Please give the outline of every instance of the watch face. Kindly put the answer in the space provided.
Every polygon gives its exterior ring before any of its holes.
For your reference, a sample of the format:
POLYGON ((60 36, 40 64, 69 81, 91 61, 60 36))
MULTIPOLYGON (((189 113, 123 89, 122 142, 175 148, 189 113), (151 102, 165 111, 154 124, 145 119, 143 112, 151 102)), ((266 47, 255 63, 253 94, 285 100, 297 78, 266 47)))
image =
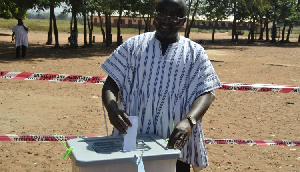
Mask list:
POLYGON ((192 125, 196 125, 196 121, 197 122, 195 118, 190 116, 191 117, 188 117, 189 120, 192 125))
POLYGON ((196 123, 196 119, 192 117, 190 118, 192 123, 195 125, 196 123))

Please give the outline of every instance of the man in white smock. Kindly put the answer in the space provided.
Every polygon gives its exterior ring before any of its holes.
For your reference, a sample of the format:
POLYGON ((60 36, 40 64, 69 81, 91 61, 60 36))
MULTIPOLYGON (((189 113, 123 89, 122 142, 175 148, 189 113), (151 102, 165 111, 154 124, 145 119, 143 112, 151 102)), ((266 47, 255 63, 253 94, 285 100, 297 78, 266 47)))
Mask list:
POLYGON ((15 41, 16 49, 16 59, 20 58, 20 47, 22 47, 22 58, 25 58, 26 54, 26 49, 28 46, 28 27, 23 23, 22 19, 18 19, 18 24, 13 27, 12 32, 13 32, 12 37, 12 41, 16 40, 15 41))
POLYGON ((113 135, 126 134, 126 128, 133 126, 127 116, 138 116, 138 134, 155 134, 165 139, 169 138, 168 147, 181 150, 181 156, 176 165, 176 172, 189 172, 191 164, 194 172, 197 172, 208 165, 208 160, 201 123, 202 118, 215 98, 213 90, 221 86, 219 79, 205 51, 202 46, 191 40, 179 35, 179 31, 186 21, 186 15, 187 7, 184 0, 159 0, 156 7, 154 23, 157 32, 150 32, 133 37, 129 39, 117 48, 101 66, 109 76, 107 78, 102 91, 102 99, 107 110, 111 124, 114 126, 113 135), (175 125, 173 129, 173 120, 175 125))

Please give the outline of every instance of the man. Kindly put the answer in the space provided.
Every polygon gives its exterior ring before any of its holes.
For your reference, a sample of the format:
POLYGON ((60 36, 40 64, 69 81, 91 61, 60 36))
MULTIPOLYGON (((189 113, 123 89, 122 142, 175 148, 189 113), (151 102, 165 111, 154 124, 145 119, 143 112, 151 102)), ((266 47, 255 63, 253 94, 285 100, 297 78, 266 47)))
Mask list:
POLYGON ((21 58, 20 57, 20 48, 22 45, 22 58, 25 58, 26 54, 26 49, 28 46, 28 36, 27 38, 28 31, 28 27, 23 23, 22 19, 18 19, 18 24, 13 27, 12 32, 13 32, 12 36, 12 40, 13 42, 15 38, 16 51, 16 55, 15 59, 21 58))
POLYGON ((179 30, 186 21, 186 12, 187 8, 184 0, 160 0, 157 5, 154 23, 156 28, 156 32, 149 32, 129 39, 116 49, 106 61, 101 66, 109 75, 103 87, 102 94, 103 101, 108 113, 111 124, 114 126, 113 135, 122 134, 126 134, 126 129, 131 126, 128 116, 138 116, 138 133, 147 134, 153 133, 165 139, 169 138, 168 147, 181 150, 181 157, 177 162, 176 168, 178 172, 183 172, 190 171, 190 164, 192 164, 195 172, 208 165, 207 154, 201 124, 202 117, 205 113, 214 99, 213 90, 220 87, 220 82, 203 48, 198 44, 178 34, 179 30), (173 120, 176 125, 173 130, 173 120))

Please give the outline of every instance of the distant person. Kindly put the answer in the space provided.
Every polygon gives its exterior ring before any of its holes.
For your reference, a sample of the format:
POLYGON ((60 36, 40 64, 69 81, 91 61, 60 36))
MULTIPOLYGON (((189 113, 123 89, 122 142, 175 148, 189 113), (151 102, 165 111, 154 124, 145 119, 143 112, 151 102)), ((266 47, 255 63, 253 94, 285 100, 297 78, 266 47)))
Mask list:
POLYGON ((155 134, 165 139, 169 138, 168 148, 181 149, 181 157, 177 160, 176 169, 177 172, 190 172, 191 164, 194 172, 198 172, 202 169, 208 166, 208 160, 201 123, 202 118, 207 110, 214 100, 215 96, 213 90, 221 86, 219 79, 203 47, 197 43, 189 39, 179 35, 179 31, 185 23, 187 8, 185 0, 159 0, 156 9, 154 23, 157 32, 150 32, 130 38, 115 50, 105 62, 100 66, 105 70, 108 75, 102 90, 102 99, 107 110, 111 124, 114 126, 113 135, 126 134, 126 129, 132 125, 127 116, 138 116, 138 134, 155 134))
POLYGON ((22 19, 18 19, 18 24, 13 27, 12 32, 13 32, 12 37, 12 41, 16 40, 15 41, 16 49, 16 55, 15 59, 21 58, 20 57, 20 48, 22 45, 22 58, 25 58, 26 54, 26 49, 28 46, 28 35, 27 37, 28 31, 28 27, 23 23, 22 19))

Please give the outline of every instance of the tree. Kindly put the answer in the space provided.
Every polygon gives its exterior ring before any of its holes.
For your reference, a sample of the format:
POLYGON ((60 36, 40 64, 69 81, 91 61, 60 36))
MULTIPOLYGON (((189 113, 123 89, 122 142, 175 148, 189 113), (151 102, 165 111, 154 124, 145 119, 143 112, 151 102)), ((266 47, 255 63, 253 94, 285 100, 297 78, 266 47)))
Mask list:
MULTIPOLYGON (((145 25, 144 32, 148 32, 151 31, 151 21, 154 16, 156 5, 158 1, 159 0, 138 0, 137 4, 138 12, 140 16, 140 18, 144 20, 145 25)), ((141 24, 140 22, 139 24, 141 24)))
POLYGON ((270 4, 269 13, 270 19, 272 22, 273 23, 272 30, 271 38, 272 38, 271 42, 276 42, 276 37, 278 36, 276 32, 277 32, 277 24, 280 13, 279 15, 279 0, 269 0, 270 4))
POLYGON ((1 0, 0 3, 0 18, 10 19, 9 18, 23 19, 27 16, 26 15, 27 10, 33 8, 34 4, 36 4, 38 0, 13 0, 15 1, 7 0, 1 0))
POLYGON ((187 6, 188 8, 187 13, 187 17, 188 17, 186 22, 185 37, 189 38, 190 31, 192 27, 194 24, 196 14, 198 14, 198 10, 200 5, 202 1, 200 0, 187 0, 187 6), (191 21, 189 21, 189 17, 191 16, 192 17, 191 21))
POLYGON ((203 10, 207 19, 207 20, 212 21, 216 22, 215 23, 213 26, 212 38, 212 42, 214 42, 214 36, 217 24, 218 24, 218 21, 223 20, 227 18, 229 13, 229 1, 227 0, 216 0, 212 1, 210 0, 206 0, 204 4, 203 10))
POLYGON ((65 0, 65 3, 69 6, 64 9, 64 12, 71 12, 72 14, 72 16, 70 24, 70 35, 74 34, 75 38, 75 47, 78 47, 78 27, 77 16, 80 12, 82 5, 82 0, 65 0), (72 8, 69 8, 70 7, 72 8))
POLYGON ((281 41, 282 43, 287 42, 289 42, 289 36, 294 24, 297 24, 297 20, 299 24, 299 15, 297 14, 298 6, 297 0, 287 0, 283 3, 282 1, 279 1, 279 17, 278 21, 283 24, 283 27, 281 35, 281 41), (289 27, 288 30, 287 38, 285 41, 285 30, 287 26, 289 27))
POLYGON ((55 47, 59 47, 58 32, 56 21, 56 18, 54 10, 56 6, 57 7, 61 5, 62 0, 39 0, 38 3, 35 4, 35 9, 37 9, 37 11, 43 11, 48 9, 50 10, 49 25, 48 38, 46 44, 50 45, 51 43, 52 45, 52 28, 54 29, 55 41, 55 47))
POLYGON ((232 37, 231 41, 234 42, 238 42, 239 28, 239 24, 245 20, 249 15, 247 13, 246 7, 245 0, 231 0, 229 1, 231 8, 230 14, 232 14, 234 18, 233 17, 232 32, 232 37))
POLYGON ((94 14, 96 10, 96 2, 93 0, 89 0, 91 1, 87 1, 87 10, 89 11, 90 15, 91 16, 87 17, 88 22, 89 36, 89 45, 92 45, 93 29, 94 24, 93 21, 94 14))
POLYGON ((104 9, 105 7, 103 5, 102 0, 99 0, 95 1, 95 9, 98 15, 100 21, 100 25, 101 31, 103 38, 103 43, 104 43, 106 42, 105 31, 103 27, 103 20, 101 16, 102 16, 103 13, 104 15, 104 9))

